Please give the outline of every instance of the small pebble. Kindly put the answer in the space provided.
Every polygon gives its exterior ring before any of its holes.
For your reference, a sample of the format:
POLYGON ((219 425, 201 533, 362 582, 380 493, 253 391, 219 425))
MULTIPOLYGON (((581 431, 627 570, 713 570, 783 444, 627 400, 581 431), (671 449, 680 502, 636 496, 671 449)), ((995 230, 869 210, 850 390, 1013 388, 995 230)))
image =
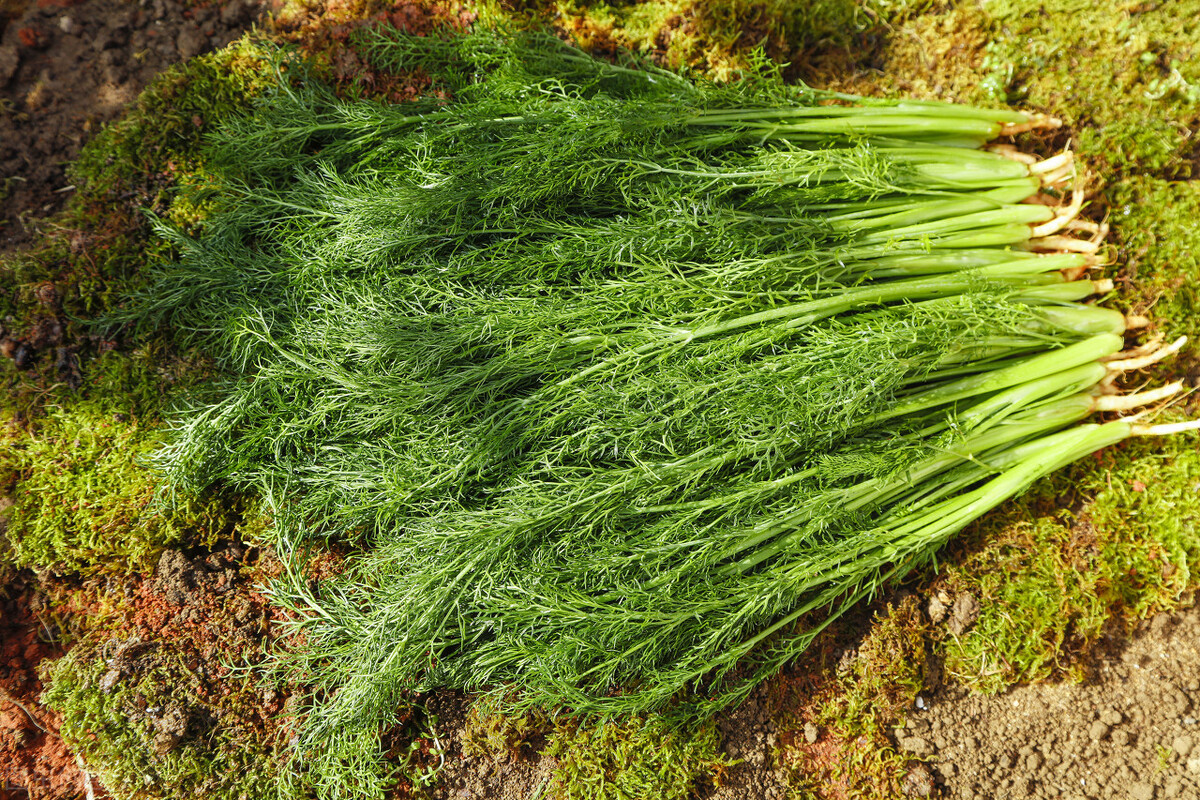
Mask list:
POLYGON ((928 756, 934 753, 935 749, 929 741, 921 737, 915 736, 900 738, 898 744, 901 749, 918 756, 928 756))
POLYGON ((1148 784, 1139 782, 1132 785, 1129 790, 1129 797, 1133 800, 1153 800, 1155 792, 1154 786, 1148 784))

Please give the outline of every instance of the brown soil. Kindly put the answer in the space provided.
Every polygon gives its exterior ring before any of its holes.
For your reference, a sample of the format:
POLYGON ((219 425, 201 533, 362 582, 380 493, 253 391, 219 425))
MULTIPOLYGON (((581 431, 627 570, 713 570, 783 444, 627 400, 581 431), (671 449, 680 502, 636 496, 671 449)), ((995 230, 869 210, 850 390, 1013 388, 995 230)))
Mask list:
POLYGON ((944 797, 970 799, 999 797, 1077 800, 1200 798, 1200 618, 1200 609, 1194 608, 1176 616, 1158 615, 1123 651, 1093 665, 1093 679, 1085 685, 1024 686, 995 697, 972 695, 958 688, 947 689, 913 714, 898 735, 899 747, 928 760, 944 786, 944 797))
POLYGON ((82 143, 138 96, 152 77, 170 65, 229 43, 262 15, 257 0, 226 0, 222 2, 182 3, 177 0, 148 0, 142 3, 123 0, 36 0, 14 9, 0 39, 0 251, 31 241, 39 219, 61 208, 72 190, 64 166, 77 156, 82 143))
MULTIPOLYGON (((278 735, 279 717, 288 695, 233 677, 233 669, 258 662, 273 640, 278 615, 258 589, 276 569, 273 557, 238 542, 230 542, 211 551, 191 556, 176 550, 164 551, 153 574, 76 588, 58 599, 57 609, 73 620, 89 618, 86 658, 103 658, 106 670, 99 680, 99 689, 107 695, 122 687, 131 687, 120 712, 131 721, 146 725, 153 734, 153 746, 159 757, 193 739, 228 742, 231 746, 252 752, 267 752, 278 735), (143 683, 150 674, 172 677, 166 681, 143 683)), ((63 800, 79 796, 75 792, 43 794, 44 800, 63 800)))
POLYGON ((538 740, 529 748, 523 747, 498 753, 464 753, 463 743, 466 738, 467 715, 472 699, 459 693, 439 693, 428 699, 426 707, 436 721, 433 726, 440 752, 430 759, 430 766, 439 768, 438 780, 431 793, 433 800, 473 800, 484 797, 499 800, 519 800, 544 794, 553 774, 554 760, 542 757, 538 751, 538 740))
POLYGON ((717 721, 724 753, 738 762, 722 778, 720 785, 701 794, 708 800, 781 800, 788 795, 788 776, 785 770, 777 766, 774 755, 778 741, 779 733, 769 711, 770 704, 765 696, 770 687, 763 687, 742 704, 717 721))
MULTIPOLYGON (((469 737, 467 720, 472 699, 458 692, 436 693, 424 704, 434 723, 436 755, 423 763, 439 769, 437 784, 430 789, 431 800, 521 800, 534 797, 552 797, 557 764, 554 758, 540 752, 547 741, 545 735, 531 735, 521 746, 498 752, 474 752, 475 748, 464 748, 463 744, 469 737)), ((695 787, 698 797, 704 800, 783 800, 788 794, 788 777, 786 771, 777 767, 773 756, 779 736, 770 712, 769 687, 762 687, 750 699, 717 721, 723 751, 736 763, 723 773, 717 787, 703 782, 695 787)))

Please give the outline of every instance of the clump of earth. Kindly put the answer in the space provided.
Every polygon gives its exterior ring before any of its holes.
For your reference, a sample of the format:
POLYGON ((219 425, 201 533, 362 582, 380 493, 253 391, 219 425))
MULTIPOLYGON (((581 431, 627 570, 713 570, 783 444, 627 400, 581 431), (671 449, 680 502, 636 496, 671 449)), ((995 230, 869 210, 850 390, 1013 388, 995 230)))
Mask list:
POLYGON ((941 787, 943 797, 982 800, 997 797, 1078 800, 1200 798, 1200 609, 1192 608, 1177 615, 1160 614, 1118 652, 1092 665, 1090 680, 1082 684, 1021 686, 994 697, 974 695, 959 687, 947 687, 920 702, 896 736, 899 748, 927 762, 933 785, 941 787))

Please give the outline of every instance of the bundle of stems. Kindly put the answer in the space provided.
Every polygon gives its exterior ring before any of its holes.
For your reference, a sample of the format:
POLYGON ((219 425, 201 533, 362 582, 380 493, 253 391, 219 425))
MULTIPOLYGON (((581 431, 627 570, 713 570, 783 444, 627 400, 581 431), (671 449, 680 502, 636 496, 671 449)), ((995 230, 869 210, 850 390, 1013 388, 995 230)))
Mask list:
POLYGON ((220 210, 195 237, 161 226, 181 253, 121 317, 147 327, 167 322, 217 356, 228 375, 180 415, 159 460, 176 492, 222 483, 262 491, 275 512, 278 546, 294 560, 274 596, 291 609, 305 645, 283 662, 314 688, 296 753, 320 791, 331 796, 379 796, 388 778, 378 737, 412 690, 499 688, 513 703, 608 715, 659 709, 693 719, 738 701, 848 608, 932 557, 952 534, 1055 468, 1130 435, 1171 431, 1124 421, 1084 424, 1087 415, 1161 403, 1179 385, 1119 398, 1112 386, 1122 373, 1173 352, 1181 343, 1122 359, 1126 318, 1087 302, 1113 285, 1087 272, 1100 264, 1101 227, 1077 219, 1082 202, 1069 153, 1038 160, 988 140, 1056 122, 1028 115, 930 103, 868 100, 787 85, 767 66, 725 86, 691 81, 644 64, 600 62, 548 35, 480 31, 437 38, 368 31, 360 45, 381 68, 424 68, 444 92, 404 106, 340 100, 291 61, 277 93, 210 142, 208 198, 220 210), (299 566, 317 537, 358 543, 345 574, 314 589, 299 566))

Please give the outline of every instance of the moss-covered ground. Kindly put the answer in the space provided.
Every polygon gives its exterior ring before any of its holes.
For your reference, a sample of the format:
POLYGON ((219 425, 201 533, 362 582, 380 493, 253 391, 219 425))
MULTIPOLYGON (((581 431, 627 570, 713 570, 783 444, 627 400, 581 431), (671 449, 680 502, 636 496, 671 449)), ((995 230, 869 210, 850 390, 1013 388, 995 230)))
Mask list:
MULTIPOLYGON (((261 798, 287 794, 277 743, 239 705, 258 692, 247 679, 232 699, 201 699, 188 660, 162 653, 115 689, 104 682, 123 629, 112 621, 137 612, 134 594, 91 622, 85 612, 101 577, 149 575, 165 549, 202 554, 237 533, 247 512, 242 499, 214 497, 165 510, 155 502, 156 480, 147 458, 161 437, 165 407, 211 372, 202 355, 181 350, 164 335, 102 330, 89 323, 137 284, 145 264, 169 252, 148 223, 145 210, 185 225, 205 212, 179 192, 202 171, 193 151, 205 129, 242 108, 275 76, 264 46, 248 39, 163 74, 132 108, 89 145, 73 171, 81 191, 47 236, 28 251, 0 258, 0 579, 28 570, 42 582, 45 596, 76 608, 76 652, 46 669, 46 703, 63 715, 62 733, 115 797, 261 798), (164 748, 150 706, 193 708, 183 745, 164 748)), ((1062 132, 1030 147, 1074 147, 1092 180, 1091 218, 1109 223, 1118 306, 1152 318, 1150 333, 1200 335, 1200 0, 988 0, 956 2, 901 0, 585 2, 581 0, 513 0, 492 4, 388 4, 374 0, 323 7, 287 6, 275 34, 309 51, 341 91, 397 99, 421 88, 419 80, 370 73, 345 42, 357 20, 382 19, 410 26, 483 20, 551 24, 601 55, 632 48, 675 68, 728 79, 761 47, 799 80, 856 93, 918 96, 1044 111, 1064 120, 1062 132)), ((1049 479, 959 537, 939 563, 828 634, 828 642, 769 687, 781 735, 775 756, 797 797, 889 797, 897 794, 908 764, 888 738, 938 664, 941 678, 990 693, 1022 681, 1080 679, 1097 641, 1157 612, 1177 608, 1200 583, 1200 451, 1194 438, 1128 442, 1049 479), (979 617, 963 631, 929 621, 929 600, 976 598, 979 617), (858 658, 847 666, 819 657, 847 638, 857 641, 858 658), (831 732, 814 745, 802 735, 807 724, 831 732)), ((564 798, 676 798, 709 786, 729 767, 712 728, 664 734, 651 719, 605 725, 496 719, 482 712, 471 735, 481 748, 520 750, 531 738, 544 737, 560 771, 548 790, 564 798)), ((1200 351, 1193 349, 1159 368, 1154 378, 1200 382, 1200 351)), ((1164 419, 1200 416, 1194 396, 1163 414, 1164 419)))

